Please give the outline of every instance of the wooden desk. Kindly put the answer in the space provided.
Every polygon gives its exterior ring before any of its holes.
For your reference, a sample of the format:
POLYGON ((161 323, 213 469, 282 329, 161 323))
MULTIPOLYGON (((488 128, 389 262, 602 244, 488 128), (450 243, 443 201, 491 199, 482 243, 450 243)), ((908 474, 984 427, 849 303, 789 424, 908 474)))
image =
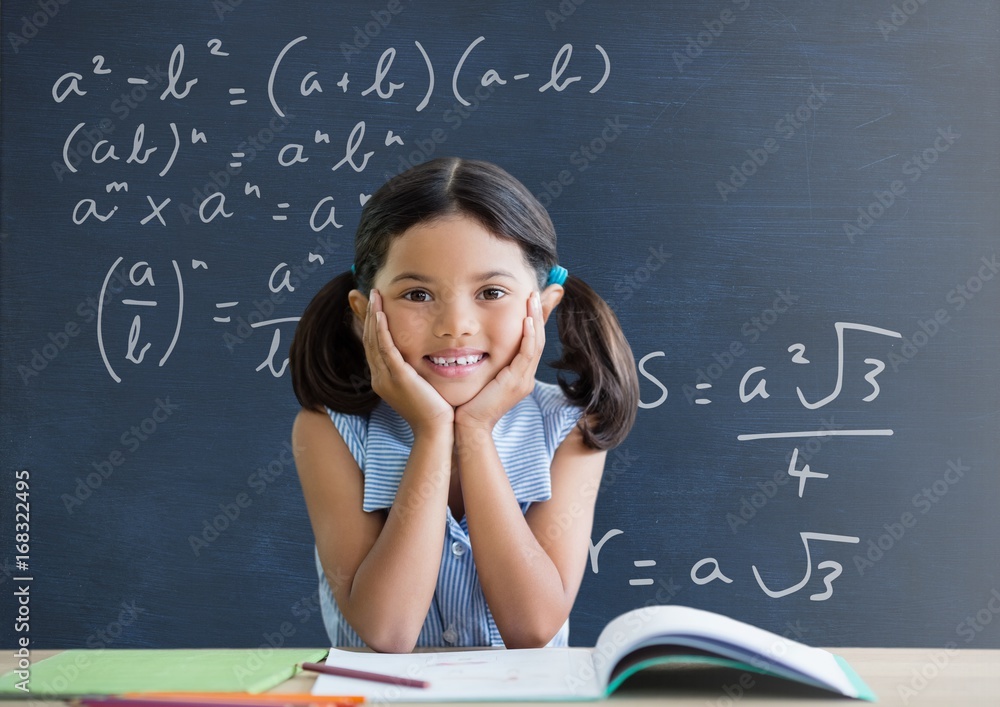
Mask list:
MULTIPOLYGON (((830 650, 844 657, 878 695, 880 707, 953 707, 995 707, 1000 704, 1000 650, 978 650, 954 651, 949 655, 940 649, 839 648, 830 650)), ((711 668, 700 668, 693 670, 651 670, 633 677, 609 700, 617 705, 674 705, 686 707, 735 707, 739 704, 779 704, 789 707, 821 706, 828 707, 833 703, 865 705, 823 692, 754 674, 711 668)), ((271 692, 309 692, 316 675, 302 673, 271 692)), ((4 651, 0 656, 0 675, 14 668, 15 661, 11 651, 4 651)), ((47 704, 39 700, 23 701, 0 701, 0 705, 25 707, 30 704, 47 704)), ((60 652, 39 650, 32 653, 33 663, 60 652)))

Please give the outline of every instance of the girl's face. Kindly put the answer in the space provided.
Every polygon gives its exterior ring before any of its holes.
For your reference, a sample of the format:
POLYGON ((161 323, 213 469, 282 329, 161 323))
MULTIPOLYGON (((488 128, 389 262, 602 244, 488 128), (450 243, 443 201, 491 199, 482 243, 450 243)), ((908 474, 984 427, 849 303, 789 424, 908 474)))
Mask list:
MULTIPOLYGON (((373 287, 380 292, 389 332, 404 359, 453 406, 460 406, 473 398, 513 359, 519 350, 530 294, 537 290, 537 281, 516 242, 495 237, 476 221, 465 216, 452 216, 417 224, 395 239, 390 246, 385 263, 374 278, 373 287)), ((543 317, 547 317, 562 296, 562 287, 550 286, 542 296, 543 317)), ((363 318, 368 299, 355 290, 351 297, 353 310, 363 318)))

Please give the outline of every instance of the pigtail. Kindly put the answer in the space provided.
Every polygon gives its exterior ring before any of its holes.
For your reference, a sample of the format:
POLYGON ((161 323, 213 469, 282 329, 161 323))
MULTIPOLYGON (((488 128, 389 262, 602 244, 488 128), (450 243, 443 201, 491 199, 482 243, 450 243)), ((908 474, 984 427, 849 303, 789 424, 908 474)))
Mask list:
POLYGON ((639 386, 632 353, 615 314, 606 302, 583 281, 571 275, 565 280, 563 300, 556 309, 558 334, 562 345, 562 357, 551 365, 555 368, 577 373, 577 380, 567 381, 560 376, 559 385, 571 402, 584 409, 582 429, 586 446, 596 449, 610 449, 623 442, 635 422, 639 397, 639 386))
POLYGON ((354 276, 349 270, 329 281, 315 296, 304 311, 296 329, 290 349, 290 365, 293 389, 303 409, 321 410, 325 407, 348 414, 367 414, 378 404, 378 397, 372 390, 365 352, 361 341, 355 332, 348 294, 357 285, 354 276))

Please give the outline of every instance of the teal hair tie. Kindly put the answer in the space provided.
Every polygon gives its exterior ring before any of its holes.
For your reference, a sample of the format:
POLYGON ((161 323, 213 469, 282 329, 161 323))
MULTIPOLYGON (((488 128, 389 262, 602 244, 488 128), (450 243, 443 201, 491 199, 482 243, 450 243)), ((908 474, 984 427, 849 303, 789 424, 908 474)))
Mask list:
POLYGON ((352 264, 350 268, 350 273, 351 271, 352 275, 356 275, 356 268, 354 264, 352 264))
POLYGON ((550 270, 546 284, 546 287, 553 284, 563 285, 565 282, 568 275, 568 270, 560 265, 554 265, 550 270))

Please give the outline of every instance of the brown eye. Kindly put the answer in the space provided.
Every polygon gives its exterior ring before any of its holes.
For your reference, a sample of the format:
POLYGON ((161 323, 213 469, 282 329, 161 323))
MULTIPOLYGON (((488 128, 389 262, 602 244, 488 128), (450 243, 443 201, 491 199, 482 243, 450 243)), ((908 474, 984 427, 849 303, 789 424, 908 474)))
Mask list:
POLYGON ((488 288, 482 292, 484 299, 489 300, 497 300, 503 298, 507 293, 503 289, 497 288, 488 288))
POLYGON ((430 300, 430 295, 426 291, 420 290, 413 290, 404 294, 403 297, 409 301, 418 302, 426 302, 430 300))

